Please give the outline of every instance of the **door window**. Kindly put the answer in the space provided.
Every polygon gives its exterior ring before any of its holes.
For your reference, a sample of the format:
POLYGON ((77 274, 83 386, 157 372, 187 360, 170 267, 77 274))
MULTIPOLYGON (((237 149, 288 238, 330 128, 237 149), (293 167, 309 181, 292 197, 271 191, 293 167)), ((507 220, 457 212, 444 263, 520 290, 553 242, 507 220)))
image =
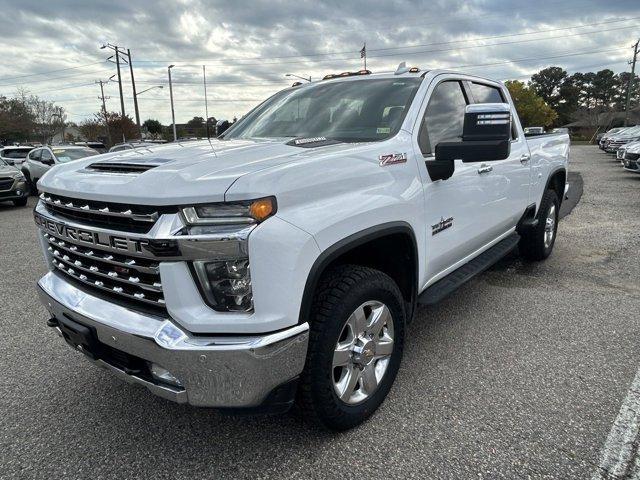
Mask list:
POLYGON ((32 151, 29 153, 29 159, 36 161, 40 161, 41 149, 37 149, 32 151))
POLYGON ((465 108, 468 103, 461 85, 459 81, 445 81, 436 86, 429 101, 419 134, 420 147, 423 154, 431 154, 435 152, 435 147, 438 143, 448 141, 460 141, 463 133, 463 128, 465 108))
POLYGON ((471 82, 471 90, 476 104, 477 103, 502 103, 505 102, 499 89, 495 87, 477 83, 471 82))
POLYGON ((41 155, 41 162, 46 162, 53 161, 53 157, 51 153, 46 149, 43 149, 41 155))

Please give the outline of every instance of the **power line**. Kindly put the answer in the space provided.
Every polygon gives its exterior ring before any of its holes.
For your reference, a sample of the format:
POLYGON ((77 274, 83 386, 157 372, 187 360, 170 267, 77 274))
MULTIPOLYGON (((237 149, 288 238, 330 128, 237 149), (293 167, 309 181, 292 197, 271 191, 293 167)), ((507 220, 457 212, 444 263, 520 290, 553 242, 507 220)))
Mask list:
POLYGON ((74 74, 53 77, 44 79, 27 81, 16 83, 4 84, 0 84, 0 87, 9 86, 19 86, 27 84, 47 82, 61 79, 70 78, 86 75, 100 75, 111 70, 98 70, 96 71, 86 72, 82 72, 74 74))
MULTIPOLYGON (((397 47, 373 48, 368 48, 366 52, 379 52, 433 46, 493 39, 537 34, 557 31, 561 31, 600 25, 625 22, 640 19, 640 16, 585 24, 581 24, 565 27, 510 34, 506 34, 449 41, 445 42, 435 42, 397 47)), ((351 50, 347 51, 340 51, 317 53, 303 53, 281 56, 264 56, 237 58, 230 58, 229 61, 260 60, 272 60, 305 57, 312 57, 342 55, 353 55, 354 51, 351 50)), ((175 63, 181 63, 170 60, 136 60, 136 63, 160 63, 164 62, 175 63)), ((606 31, 617 30, 615 29, 607 29, 597 31, 574 34, 574 36, 606 31)), ((623 27, 618 29, 636 28, 636 25, 623 27)), ((541 40, 546 40, 544 39, 534 39, 528 41, 541 40)), ((199 60, 188 60, 188 62, 193 62, 199 60)), ((456 47, 453 49, 463 48, 465 47, 456 47)), ((546 37, 552 39, 557 37, 546 37)), ((190 63, 185 65, 196 65, 190 63)))
POLYGON ((45 71, 36 73, 10 77, 4 77, 0 78, 0 82, 16 79, 53 73, 64 71, 72 70, 105 63, 101 61, 99 62, 95 62, 77 66, 45 71))

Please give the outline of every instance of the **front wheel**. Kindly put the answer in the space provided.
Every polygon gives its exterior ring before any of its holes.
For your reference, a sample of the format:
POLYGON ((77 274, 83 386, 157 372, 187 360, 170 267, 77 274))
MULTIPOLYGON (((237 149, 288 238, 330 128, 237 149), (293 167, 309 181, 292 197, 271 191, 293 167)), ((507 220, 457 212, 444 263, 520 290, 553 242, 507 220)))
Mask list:
POLYGON ((521 233, 521 238, 519 246, 520 253, 524 258, 534 261, 538 261, 546 259, 552 252, 555 242, 559 218, 559 213, 560 205, 557 194, 554 190, 547 190, 543 196, 537 216, 537 225, 521 233))
POLYGON ((388 276, 380 271, 359 266, 347 265, 332 270, 323 277, 314 298, 309 344, 305 368, 302 376, 298 401, 304 416, 311 419, 332 430, 346 430, 363 422, 379 407, 387 395, 394 381, 401 362, 404 342, 405 315, 403 298, 395 282, 388 276))

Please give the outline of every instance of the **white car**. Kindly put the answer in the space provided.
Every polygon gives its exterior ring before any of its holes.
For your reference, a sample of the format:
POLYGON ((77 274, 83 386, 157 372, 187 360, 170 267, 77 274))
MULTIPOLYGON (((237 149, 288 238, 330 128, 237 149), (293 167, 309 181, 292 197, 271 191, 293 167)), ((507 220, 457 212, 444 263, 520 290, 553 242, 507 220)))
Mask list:
POLYGON ((631 172, 640 174, 640 141, 630 144, 626 145, 624 150, 624 154, 621 160, 624 169, 631 172))
POLYGON ((516 247, 528 260, 543 260, 551 254, 555 241, 560 209, 567 187, 569 139, 565 133, 526 138, 507 89, 499 82, 451 71, 410 69, 401 65, 395 73, 374 75, 367 71, 325 76, 323 80, 285 89, 263 102, 217 139, 112 153, 61 165, 40 179, 41 197, 33 212, 49 271, 39 282, 39 294, 50 315, 49 323, 72 347, 124 380, 139 384, 168 400, 199 406, 274 412, 287 410, 297 398, 304 415, 338 431, 352 427, 367 419, 386 398, 401 364, 407 325, 420 303, 433 305, 516 247))
POLYGON ((0 148, 0 160, 3 160, 6 164, 19 167, 25 160, 28 154, 35 147, 29 146, 8 146, 0 148))
POLYGON ((21 170, 26 178, 32 192, 35 192, 38 180, 55 165, 62 164, 92 156, 99 155, 95 149, 84 146, 62 145, 64 146, 45 146, 32 149, 28 154, 25 161, 21 164, 21 170))

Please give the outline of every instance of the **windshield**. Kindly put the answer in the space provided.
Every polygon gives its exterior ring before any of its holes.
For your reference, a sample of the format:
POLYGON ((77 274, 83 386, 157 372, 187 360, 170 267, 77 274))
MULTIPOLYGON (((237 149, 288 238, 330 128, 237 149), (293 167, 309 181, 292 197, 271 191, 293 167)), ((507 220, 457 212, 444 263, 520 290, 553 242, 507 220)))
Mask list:
POLYGON ((75 160, 95 155, 98 155, 98 152, 90 148, 75 148, 71 149, 52 149, 55 156, 60 163, 64 163, 75 160))
POLYGON ((5 158, 18 159, 22 159, 26 158, 31 149, 30 148, 28 149, 5 149, 3 150, 1 155, 5 158))
POLYGON ((394 136, 399 130, 407 110, 421 82, 421 78, 394 78, 357 81, 347 81, 316 84, 280 92, 269 99, 255 109, 223 135, 225 139, 242 138, 325 137, 345 142, 380 141, 394 136))

